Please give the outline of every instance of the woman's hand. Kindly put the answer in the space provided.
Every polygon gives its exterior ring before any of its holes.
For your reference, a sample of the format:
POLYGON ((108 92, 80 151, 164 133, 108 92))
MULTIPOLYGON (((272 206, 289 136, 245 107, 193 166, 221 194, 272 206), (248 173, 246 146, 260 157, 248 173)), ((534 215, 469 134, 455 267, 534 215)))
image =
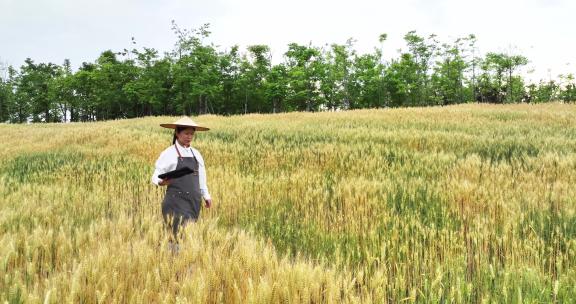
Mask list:
POLYGON ((171 181, 170 179, 164 179, 159 182, 159 186, 165 186, 170 185, 171 181))
POLYGON ((212 204, 212 199, 205 199, 205 204, 206 208, 210 208, 212 204))

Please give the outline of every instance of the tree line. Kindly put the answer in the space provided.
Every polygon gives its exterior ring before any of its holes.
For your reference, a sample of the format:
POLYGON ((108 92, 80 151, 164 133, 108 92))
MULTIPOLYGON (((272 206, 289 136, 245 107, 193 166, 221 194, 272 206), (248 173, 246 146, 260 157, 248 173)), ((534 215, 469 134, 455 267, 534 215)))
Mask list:
POLYGON ((92 63, 85 62, 74 72, 68 59, 61 65, 50 63, 36 63, 29 57, 19 69, 8 67, 0 81, 0 122, 24 123, 29 121, 40 122, 90 121, 158 115, 197 115, 209 113, 227 115, 247 113, 273 113, 291 111, 311 111, 371 108, 446 105, 475 101, 488 103, 541 102, 556 100, 571 102, 576 101, 576 84, 573 75, 560 75, 559 79, 527 85, 518 70, 529 62, 523 55, 491 52, 479 57, 474 34, 443 43, 434 35, 424 37, 412 30, 403 37, 408 49, 399 52, 398 57, 387 61, 381 56, 387 36, 383 34, 378 37, 379 46, 371 53, 359 54, 354 50, 354 40, 350 39, 345 44, 331 44, 322 47, 290 43, 281 63, 272 64, 271 49, 266 45, 251 45, 242 53, 237 45, 223 51, 206 41, 210 34, 208 23, 196 29, 183 29, 173 22, 172 29, 177 38, 173 51, 162 54, 148 47, 127 49, 120 52, 105 51, 92 63))

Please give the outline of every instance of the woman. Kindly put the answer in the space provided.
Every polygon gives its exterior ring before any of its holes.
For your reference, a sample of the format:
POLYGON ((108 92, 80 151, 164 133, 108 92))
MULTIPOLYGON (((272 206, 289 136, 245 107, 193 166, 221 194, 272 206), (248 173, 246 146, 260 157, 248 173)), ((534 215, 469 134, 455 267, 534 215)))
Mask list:
POLYGON ((167 186, 166 194, 162 203, 162 213, 164 221, 171 229, 173 234, 174 240, 177 241, 178 232, 180 228, 190 221, 195 222, 199 217, 201 206, 201 199, 204 198, 206 208, 211 208, 212 202, 207 186, 204 161, 199 151, 191 147, 190 144, 196 131, 206 131, 210 129, 198 125, 188 117, 184 117, 171 124, 160 124, 161 127, 174 129, 173 145, 165 149, 160 155, 155 164, 155 169, 152 179, 152 183, 159 186, 167 186), (170 179, 160 179, 157 175, 185 167, 186 166, 193 170, 193 173, 178 178, 170 179))

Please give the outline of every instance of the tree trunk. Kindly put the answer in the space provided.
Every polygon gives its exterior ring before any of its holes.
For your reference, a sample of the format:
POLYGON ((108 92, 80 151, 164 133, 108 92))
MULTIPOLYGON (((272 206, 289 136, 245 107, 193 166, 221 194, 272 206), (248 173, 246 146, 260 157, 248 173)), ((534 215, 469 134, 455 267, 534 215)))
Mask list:
POLYGON ((247 91, 245 88, 245 99, 244 110, 244 114, 247 114, 247 106, 248 100, 247 95, 247 91))
POLYGON ((472 68, 472 83, 473 99, 475 103, 476 101, 476 93, 475 70, 476 63, 475 62, 475 56, 473 51, 472 68))
POLYGON ((23 117, 22 108, 19 104, 18 111, 18 119, 19 123, 23 123, 23 117))
POLYGON ((508 89, 509 93, 508 94, 508 101, 511 102, 512 102, 512 68, 509 69, 509 74, 508 89))
POLYGON ((67 120, 67 109, 66 104, 65 102, 60 102, 62 103, 59 103, 61 113, 62 111, 62 115, 63 119, 62 122, 66 122, 67 120))
POLYGON ((46 105, 45 112, 45 121, 46 123, 50 122, 50 118, 49 107, 50 106, 46 105))

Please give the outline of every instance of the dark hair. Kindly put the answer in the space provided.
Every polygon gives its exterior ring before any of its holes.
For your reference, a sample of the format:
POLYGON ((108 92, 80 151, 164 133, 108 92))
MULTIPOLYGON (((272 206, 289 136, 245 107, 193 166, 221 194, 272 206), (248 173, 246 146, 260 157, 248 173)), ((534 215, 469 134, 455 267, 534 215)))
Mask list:
POLYGON ((173 135, 173 139, 172 144, 175 144, 176 142, 177 137, 176 135, 182 131, 186 129, 191 128, 195 130, 195 128, 193 127, 177 126, 176 127, 173 135))

